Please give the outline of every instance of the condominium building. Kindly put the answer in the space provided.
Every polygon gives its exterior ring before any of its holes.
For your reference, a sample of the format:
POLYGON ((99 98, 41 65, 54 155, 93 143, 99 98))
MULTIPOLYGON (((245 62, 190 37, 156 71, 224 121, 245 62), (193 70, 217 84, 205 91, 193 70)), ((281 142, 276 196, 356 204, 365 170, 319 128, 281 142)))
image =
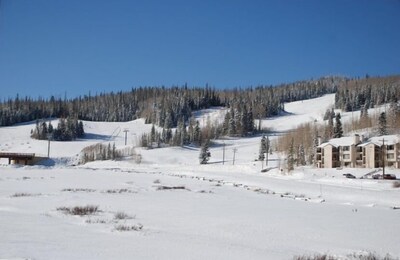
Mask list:
POLYGON ((318 168, 336 168, 341 167, 378 168, 383 166, 383 164, 388 167, 400 168, 400 138, 394 135, 390 135, 370 138, 369 140, 365 140, 357 134, 351 137, 345 137, 332 139, 325 143, 321 144, 317 147, 316 159, 318 168))

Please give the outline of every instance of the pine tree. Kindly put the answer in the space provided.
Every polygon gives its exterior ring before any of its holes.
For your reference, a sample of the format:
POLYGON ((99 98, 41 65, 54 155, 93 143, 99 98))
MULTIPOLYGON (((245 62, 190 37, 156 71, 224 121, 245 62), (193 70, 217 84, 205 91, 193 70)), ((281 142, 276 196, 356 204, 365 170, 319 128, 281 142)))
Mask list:
POLYGON ((389 111, 387 117, 388 126, 392 133, 395 133, 397 128, 400 111, 400 108, 397 102, 397 100, 393 100, 390 104, 389 111))
POLYGON ((166 134, 167 132, 165 128, 162 129, 161 137, 161 141, 165 143, 167 143, 166 140, 166 134))
POLYGON ((42 122, 40 125, 39 130, 39 140, 46 140, 47 138, 48 131, 46 122, 42 122))
POLYGON ((340 113, 337 113, 335 117, 335 121, 334 134, 334 138, 339 138, 343 137, 343 132, 341 120, 341 116, 340 113))
POLYGON ((161 134, 158 132, 157 131, 156 138, 157 148, 161 148, 161 141, 162 143, 161 138, 161 134))
MULTIPOLYGON (((80 120, 78 124, 77 137, 83 137, 85 133, 84 130, 83 122, 81 121, 80 120)), ((50 129, 50 126, 49 127, 50 129)))
MULTIPOLYGON (((266 141, 266 153, 272 154, 271 144, 270 141, 269 136, 267 136, 266 141)), ((268 160, 268 157, 267 158, 268 160)))
POLYGON ((328 108, 325 113, 323 119, 324 120, 329 120, 327 119, 331 118, 331 110, 328 108))
MULTIPOLYGON (((53 134, 54 129, 52 124, 50 123, 52 122, 49 122, 48 127, 48 132, 49 134, 53 134)), ((83 130, 83 127, 82 128, 83 130)))
POLYGON ((153 143, 151 141, 151 135, 147 135, 146 138, 147 136, 147 149, 153 149, 153 143))
POLYGON ((66 139, 64 140, 69 141, 75 139, 76 133, 74 126, 75 126, 74 121, 75 120, 67 116, 66 125, 66 131, 65 133, 66 139))
POLYGON ((251 133, 252 134, 253 134, 255 129, 254 122, 254 117, 252 112, 251 109, 250 109, 247 116, 247 132, 251 133))
POLYGON ((259 161, 263 161, 265 160, 266 146, 266 139, 264 135, 263 136, 261 139, 259 151, 259 155, 258 159, 259 161))
POLYGON ((112 159, 112 152, 110 143, 108 143, 107 149, 107 153, 106 158, 107 160, 112 159))
POLYGON ((236 135, 240 135, 241 137, 242 133, 242 122, 241 117, 242 119, 242 113, 238 110, 236 108, 235 112, 234 123, 235 125, 234 130, 235 128, 235 133, 236 135))
POLYGON ((211 156, 211 154, 209 150, 209 140, 206 140, 203 144, 200 151, 199 158, 200 164, 207 164, 211 156))
POLYGON ((306 165, 306 161, 305 150, 303 144, 301 144, 299 145, 297 161, 297 165, 302 165, 302 166, 306 165))
POLYGON ((31 130, 31 138, 38 139, 39 139, 40 135, 39 132, 40 134, 39 119, 38 121, 37 119, 35 128, 32 132, 31 130))
POLYGON ((164 128, 168 129, 173 127, 173 122, 171 114, 173 112, 169 111, 168 111, 166 115, 166 117, 164 123, 164 128))
POLYGON ((188 140, 186 127, 184 121, 182 117, 179 121, 178 119, 178 124, 179 134, 178 138, 180 138, 179 142, 178 140, 180 146, 182 146, 186 144, 188 140))
POLYGON ((228 135, 231 136, 235 136, 236 132, 236 126, 235 119, 232 117, 230 117, 229 124, 228 135))
POLYGON ((325 138, 326 139, 328 140, 334 137, 334 122, 333 120, 334 116, 330 116, 328 120, 328 126, 326 131, 327 131, 325 135, 326 135, 325 138))
POLYGON ((105 146, 101 145, 100 147, 102 147, 101 158, 101 160, 107 160, 107 151, 105 146))
POLYGON ((188 133, 187 133, 188 135, 189 143, 192 143, 194 140, 194 125, 195 123, 193 118, 192 117, 190 121, 189 119, 188 133))
POLYGON ((308 159, 308 163, 311 164, 316 165, 317 162, 316 157, 317 147, 319 146, 320 138, 316 124, 314 124, 313 136, 311 150, 309 153, 308 159))
POLYGON ((153 124, 152 123, 151 134, 151 142, 155 142, 156 133, 155 129, 155 125, 153 124))
POLYGON ((193 140, 196 144, 200 145, 201 143, 201 131, 199 123, 199 121, 196 121, 196 124, 194 129, 193 140))
POLYGON ((365 105, 361 107, 360 114, 360 119, 363 120, 367 118, 368 118, 368 109, 366 105, 365 105))
POLYGON ((180 139, 180 133, 178 129, 175 129, 174 136, 173 134, 172 141, 172 146, 179 146, 180 144, 181 137, 180 139))
POLYGON ((295 159, 294 157, 295 153, 294 146, 294 140, 292 137, 288 152, 287 160, 287 164, 288 170, 289 172, 293 170, 294 170, 295 159))
POLYGON ((113 143, 111 157, 112 160, 115 160, 117 156, 116 148, 115 143, 113 143))
POLYGON ((247 110, 247 106, 243 106, 242 110, 240 114, 240 128, 239 133, 242 137, 243 136, 247 135, 249 131, 248 128, 248 117, 247 119, 248 114, 247 110))
POLYGON ((146 134, 142 134, 141 139, 141 146, 143 147, 147 147, 148 145, 147 139, 148 141, 148 139, 146 134))
POLYGON ((228 135, 229 133, 230 118, 231 118, 229 110, 225 115, 223 125, 223 135, 228 135))
POLYGON ((378 122, 378 132, 379 136, 386 135, 387 135, 387 128, 386 113, 384 112, 382 112, 379 117, 378 122))
POLYGON ((166 135, 165 142, 167 144, 171 142, 172 138, 172 131, 169 127, 166 131, 166 135))
POLYGON ((66 122, 64 118, 61 118, 59 121, 57 129, 58 135, 58 140, 63 141, 64 141, 68 140, 67 131, 67 127, 66 122))
POLYGON ((266 159, 266 166, 268 166, 269 159, 268 158, 270 153, 272 156, 272 150, 271 148, 269 136, 267 136, 265 145, 266 159))

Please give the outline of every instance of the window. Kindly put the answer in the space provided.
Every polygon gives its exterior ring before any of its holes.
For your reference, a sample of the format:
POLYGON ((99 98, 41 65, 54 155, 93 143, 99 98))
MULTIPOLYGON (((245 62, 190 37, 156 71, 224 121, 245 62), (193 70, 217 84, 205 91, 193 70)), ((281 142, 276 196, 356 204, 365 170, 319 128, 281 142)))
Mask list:
POLYGON ((343 151, 350 151, 350 146, 343 146, 343 151))
POLYGON ((387 154, 387 159, 394 159, 394 154, 387 154))
POLYGON ((348 154, 344 154, 343 157, 343 159, 350 159, 350 155, 348 154))
POLYGON ((394 145, 388 145, 387 148, 387 150, 394 150, 394 145))

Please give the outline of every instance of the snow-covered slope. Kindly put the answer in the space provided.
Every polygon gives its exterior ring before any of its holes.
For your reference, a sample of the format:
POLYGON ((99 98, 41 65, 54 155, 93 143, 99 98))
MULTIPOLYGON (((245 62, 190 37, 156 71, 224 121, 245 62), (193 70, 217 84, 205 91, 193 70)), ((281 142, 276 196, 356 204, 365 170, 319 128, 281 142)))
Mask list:
POLYGON ((333 107, 335 94, 329 94, 323 96, 319 98, 301 101, 298 101, 285 104, 285 109, 286 113, 280 116, 262 120, 262 127, 265 128, 280 132, 287 131, 295 128, 301 124, 308 122, 322 122, 325 111, 329 108, 333 107))
POLYGON ((215 108, 205 109, 193 112, 193 116, 199 123, 200 127, 204 127, 208 124, 215 125, 222 124, 224 120, 225 115, 227 111, 227 109, 223 107, 213 107, 215 108))
MULTIPOLYGON (((124 130, 127 130, 127 145, 131 145, 135 146, 139 144, 139 138, 144 133, 149 133, 151 129, 151 125, 145 124, 143 119, 139 119, 131 122, 96 122, 84 121, 85 138, 70 142, 62 142, 52 141, 50 145, 50 157, 54 158, 61 157, 75 157, 83 148, 93 144, 110 142, 114 143, 118 146, 125 146, 125 134, 124 130)), ((0 127, 0 151, 5 152, 35 153, 40 156, 47 156, 48 150, 48 142, 45 140, 36 140, 30 138, 30 131, 35 128, 35 122, 33 122, 15 126, 5 127, 0 127)), ((57 126, 58 120, 52 120, 52 125, 57 126)))
MULTIPOLYGON (((276 154, 269 155, 269 172, 260 173, 262 165, 257 160, 260 137, 232 138, 215 141, 211 148, 212 157, 208 165, 198 165, 199 147, 175 147, 147 150, 136 147, 136 152, 143 156, 140 164, 133 160, 93 162, 85 165, 72 167, 61 163, 52 167, 36 166, 19 167, 7 165, 6 159, 0 162, 0 258, 45 259, 269 259, 291 259, 295 255, 329 253, 344 256, 350 253, 364 251, 400 256, 399 244, 400 212, 392 207, 400 207, 400 189, 392 187, 392 182, 368 179, 346 179, 342 175, 348 172, 360 177, 372 169, 316 169, 308 167, 299 168, 290 175, 282 174, 279 168, 285 162, 276 154), (57 208, 93 205, 99 206, 99 211, 90 216, 71 216, 57 208), (114 217, 118 211, 129 215, 121 219, 114 217), (141 229, 138 231, 118 231, 121 227, 141 229)), ((124 147, 125 135, 124 130, 128 129, 128 146, 137 146, 140 135, 151 130, 151 125, 146 125, 142 119, 124 123, 84 122, 86 134, 85 138, 72 142, 52 142, 50 155, 53 159, 74 158, 83 147, 100 142, 115 142, 118 147, 124 147)), ((278 132, 287 131, 305 122, 321 121, 325 110, 333 105, 334 95, 327 95, 320 98, 286 104, 287 115, 263 120, 263 127, 271 128, 278 132)), ((31 152, 47 155, 47 142, 30 139, 30 130, 34 128, 34 123, 0 128, 0 151, 31 152)), ((196 117, 201 122, 222 120, 226 109, 214 108, 196 113, 196 117)), ((400 175, 398 170, 389 169, 388 173, 400 175)), ((343 119, 350 118, 352 113, 343 113, 343 119)))

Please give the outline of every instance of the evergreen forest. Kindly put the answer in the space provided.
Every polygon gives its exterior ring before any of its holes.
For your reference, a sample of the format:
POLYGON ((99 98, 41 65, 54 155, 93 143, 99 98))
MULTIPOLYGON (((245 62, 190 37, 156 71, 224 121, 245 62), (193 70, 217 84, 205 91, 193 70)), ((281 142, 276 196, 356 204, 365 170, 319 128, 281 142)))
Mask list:
MULTIPOLYGON (((263 131, 260 125, 255 125, 256 119, 278 115, 286 110, 283 103, 314 98, 331 93, 335 93, 335 108, 347 111, 361 110, 361 118, 356 122, 352 122, 352 129, 370 127, 375 121, 368 117, 368 108, 385 104, 390 104, 387 121, 389 126, 388 132, 393 134, 400 119, 400 110, 398 102, 400 95, 400 76, 372 77, 367 76, 363 78, 325 77, 319 79, 302 81, 274 86, 263 86, 227 89, 217 89, 209 86, 201 87, 178 86, 168 87, 138 87, 126 92, 106 93, 80 96, 72 99, 50 97, 33 99, 29 97, 22 98, 18 96, 0 102, 0 126, 7 126, 19 123, 37 120, 37 125, 31 134, 34 139, 47 139, 50 132, 55 140, 68 141, 82 136, 84 132, 82 123, 77 120, 120 122, 144 118, 146 123, 153 125, 151 133, 141 136, 141 145, 148 148, 159 147, 165 144, 179 146, 191 143, 201 146, 205 141, 223 136, 244 136, 263 131), (209 124, 201 129, 199 123, 193 120, 192 112, 216 106, 228 108, 222 125, 209 124), (55 129, 41 120, 50 118, 61 118, 59 126, 55 129), (156 130, 155 126, 158 126, 160 130, 156 130)), ((296 150, 301 150, 309 160, 303 160, 312 162, 312 151, 318 135, 324 140, 336 137, 340 137, 347 133, 349 127, 341 124, 341 115, 333 112, 333 108, 325 112, 326 123, 322 130, 310 125, 304 126, 286 137, 285 145, 278 145, 280 150, 288 150, 292 144, 296 146, 296 150), (297 132, 305 132, 302 138, 294 138, 294 144, 291 140, 297 132), (307 141, 300 141, 308 136, 307 141)))
POLYGON ((201 87, 176 86, 170 87, 142 87, 134 88, 127 92, 101 93, 93 96, 90 94, 70 99, 53 97, 47 98, 16 97, 3 100, 0 104, 0 126, 6 126, 46 118, 63 118, 72 117, 80 120, 117 122, 129 121, 144 117, 147 123, 151 123, 166 128, 176 127, 180 121, 188 122, 192 112, 201 109, 217 106, 227 107, 240 112, 244 110, 257 118, 267 117, 277 115, 285 109, 283 103, 293 101, 314 98, 329 93, 336 93, 337 89, 345 83, 346 79, 339 77, 326 77, 316 80, 303 81, 275 86, 262 86, 243 88, 237 88, 220 90, 209 86, 201 87))

